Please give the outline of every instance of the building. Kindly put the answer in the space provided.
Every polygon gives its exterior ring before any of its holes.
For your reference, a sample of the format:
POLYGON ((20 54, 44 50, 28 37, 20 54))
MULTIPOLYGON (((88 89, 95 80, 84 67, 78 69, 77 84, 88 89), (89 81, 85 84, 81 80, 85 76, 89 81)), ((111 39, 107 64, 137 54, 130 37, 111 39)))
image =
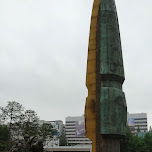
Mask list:
POLYGON ((64 126, 63 121, 59 120, 53 121, 46 121, 40 120, 39 123, 39 125, 46 124, 51 124, 53 128, 53 129, 57 130, 57 135, 53 137, 54 138, 50 141, 51 140, 46 140, 44 144, 44 148, 49 148, 58 147, 60 142, 58 137, 62 134, 63 131, 64 133, 64 126))
POLYGON ((52 124, 53 128, 57 130, 58 131, 58 135, 59 135, 63 134, 61 133, 64 132, 64 126, 63 121, 59 120, 55 120, 57 121, 46 121, 52 124))
POLYGON ((76 145, 83 145, 87 146, 91 147, 90 146, 92 143, 92 141, 87 138, 86 139, 85 132, 85 123, 84 114, 83 116, 73 117, 66 117, 65 124, 65 131, 68 144, 69 145, 73 146, 76 145))
POLYGON ((64 126, 63 121, 60 120, 52 121, 38 120, 38 124, 40 125, 45 124, 51 124, 54 130, 55 128, 59 134, 60 135, 64 130, 64 126))
POLYGON ((139 113, 129 114, 128 112, 127 117, 127 122, 130 129, 132 133, 135 133, 139 131, 142 132, 147 132, 148 131, 147 118, 147 113, 139 113))

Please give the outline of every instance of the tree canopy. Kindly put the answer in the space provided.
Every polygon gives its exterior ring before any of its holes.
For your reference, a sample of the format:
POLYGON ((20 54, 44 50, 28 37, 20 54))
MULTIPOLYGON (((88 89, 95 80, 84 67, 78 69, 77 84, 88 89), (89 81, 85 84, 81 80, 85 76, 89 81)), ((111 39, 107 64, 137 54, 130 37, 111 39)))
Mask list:
MULTIPOLYGON (((13 144, 13 140, 14 141, 17 139, 23 138, 25 134, 27 134, 31 137, 35 136, 39 137, 42 137, 45 142, 45 140, 50 141, 57 133, 57 132, 52 126, 50 123, 43 124, 41 125, 38 123, 39 119, 38 115, 37 114, 34 110, 24 110, 23 106, 19 103, 14 101, 12 102, 8 102, 7 106, 5 107, 0 107, 0 122, 1 122, 6 125, 0 125, 0 147, 4 147, 2 149, 5 149, 4 141, 9 142, 13 144)), ((1 152, 2 150, 0 148, 0 150, 1 152)))
POLYGON ((132 134, 129 128, 128 126, 126 132, 126 138, 125 136, 121 142, 121 152, 152 152, 152 133, 150 132, 146 133, 145 136, 141 137, 137 135, 138 134, 132 135, 132 134))
POLYGON ((0 151, 7 150, 8 150, 8 149, 10 145, 9 146, 10 142, 9 144, 10 139, 10 135, 9 128, 5 125, 0 125, 0 151))

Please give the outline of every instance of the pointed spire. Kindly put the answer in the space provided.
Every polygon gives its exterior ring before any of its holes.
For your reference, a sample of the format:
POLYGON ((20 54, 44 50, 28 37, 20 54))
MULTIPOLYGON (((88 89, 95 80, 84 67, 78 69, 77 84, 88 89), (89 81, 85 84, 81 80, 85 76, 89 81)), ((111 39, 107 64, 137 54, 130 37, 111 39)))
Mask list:
POLYGON ((99 22, 100 30, 100 70, 100 74, 105 75, 106 74, 116 75, 121 77, 121 84, 124 80, 124 70, 123 65, 122 52, 120 36, 118 20, 116 10, 115 1, 113 0, 102 0, 101 2, 101 6, 99 11, 100 23, 99 22))
POLYGON ((101 10, 105 11, 109 10, 107 11, 112 11, 116 12, 116 10, 115 1, 113 0, 102 0, 101 3, 101 10))

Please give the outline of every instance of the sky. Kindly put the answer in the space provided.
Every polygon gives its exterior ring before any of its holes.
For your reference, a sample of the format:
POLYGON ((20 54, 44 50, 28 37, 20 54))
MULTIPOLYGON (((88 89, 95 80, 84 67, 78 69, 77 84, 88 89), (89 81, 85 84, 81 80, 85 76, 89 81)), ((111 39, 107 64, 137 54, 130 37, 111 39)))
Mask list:
MULTIPOLYGON (((0 0, 0 106, 6 106, 8 101, 15 101, 21 103, 25 109, 31 109, 36 111, 41 120, 61 120, 65 121, 65 117, 72 116, 81 116, 84 112, 85 103, 87 95, 87 89, 85 85, 86 77, 87 58, 89 33, 91 15, 93 0, 20 0, 0 0)), ((152 41, 152 0, 133 0, 115 0, 117 8, 118 14, 121 37, 125 72, 125 80, 123 89, 126 95, 126 99, 129 113, 137 113, 146 112, 148 115, 148 125, 152 125, 152 72, 151 68, 152 62, 152 41)))

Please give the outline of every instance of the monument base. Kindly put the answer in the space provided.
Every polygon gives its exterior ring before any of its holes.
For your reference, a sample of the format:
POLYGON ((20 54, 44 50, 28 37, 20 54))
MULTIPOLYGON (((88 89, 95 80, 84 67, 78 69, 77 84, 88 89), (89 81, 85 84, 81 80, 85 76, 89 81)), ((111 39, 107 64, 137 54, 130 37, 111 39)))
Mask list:
POLYGON ((120 152, 120 140, 118 139, 104 139, 103 142, 103 147, 102 152, 120 152))

